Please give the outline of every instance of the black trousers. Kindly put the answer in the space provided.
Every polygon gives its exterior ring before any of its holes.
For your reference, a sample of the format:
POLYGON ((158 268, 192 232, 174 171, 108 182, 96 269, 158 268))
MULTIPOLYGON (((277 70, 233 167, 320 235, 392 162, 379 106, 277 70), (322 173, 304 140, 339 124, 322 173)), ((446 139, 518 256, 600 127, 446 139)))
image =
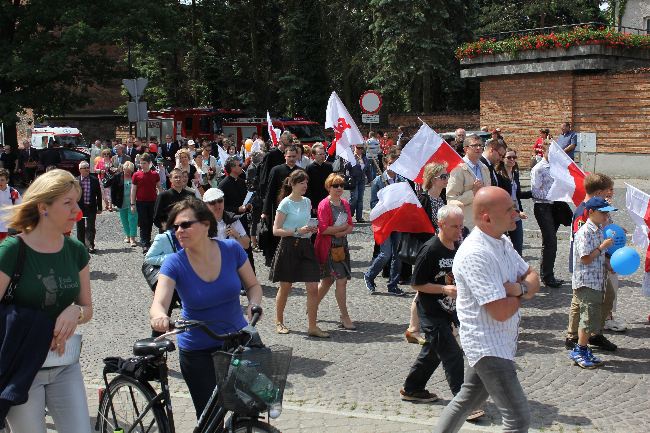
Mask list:
POLYGON ((77 239, 89 248, 95 248, 96 222, 97 209, 96 206, 83 205, 81 209, 83 213, 83 218, 76 223, 77 233, 77 239))
POLYGON ((151 236, 153 224, 155 201, 136 201, 136 208, 138 215, 138 223, 140 230, 140 239, 143 247, 149 247, 151 244, 151 236))
POLYGON ((463 383, 464 369, 463 353, 453 335, 450 321, 445 319, 438 319, 424 320, 421 315, 421 328, 424 333, 427 344, 424 344, 404 383, 404 390, 408 393, 423 391, 426 387, 427 383, 438 366, 442 362, 447 382, 453 395, 459 392, 463 383))
POLYGON ((197 420, 200 417, 209 400, 216 385, 216 377, 214 365, 211 354, 217 349, 189 351, 181 349, 179 351, 179 360, 181 372, 189 390, 195 408, 197 420))
POLYGON ((540 270, 541 278, 543 282, 549 281, 555 279, 554 272, 554 265, 556 257, 557 247, 557 232, 560 224, 555 220, 553 212, 553 205, 550 203, 534 203, 534 214, 540 229, 542 237, 541 260, 540 270))

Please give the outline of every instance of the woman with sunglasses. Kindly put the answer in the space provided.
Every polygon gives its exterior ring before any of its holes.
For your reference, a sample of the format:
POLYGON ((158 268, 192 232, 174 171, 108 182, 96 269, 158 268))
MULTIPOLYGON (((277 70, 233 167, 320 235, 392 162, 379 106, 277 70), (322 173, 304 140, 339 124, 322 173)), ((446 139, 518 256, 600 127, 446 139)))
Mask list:
POLYGON ((103 149, 101 153, 100 158, 95 165, 95 171, 98 175, 99 180, 102 187, 102 193, 106 210, 113 212, 113 207, 111 199, 111 190, 110 186, 105 187, 103 184, 103 180, 106 176, 111 177, 117 170, 113 168, 111 156, 111 151, 108 149, 103 149))
POLYGON ((339 173, 332 173, 325 179, 325 188, 330 194, 318 204, 318 232, 315 242, 315 253, 321 268, 321 281, 318 288, 318 298, 319 304, 335 282, 335 296, 340 311, 341 325, 344 329, 353 330, 357 329, 349 316, 346 300, 346 284, 351 277, 350 254, 346 236, 354 230, 349 202, 341 198, 344 191, 344 179, 339 173))
POLYGON ((224 210, 224 195, 223 191, 217 188, 209 188, 203 196, 203 200, 206 204, 216 219, 217 225, 217 233, 216 238, 221 240, 230 239, 235 239, 245 250, 250 246, 250 238, 247 234, 239 218, 234 214, 224 210))
MULTIPOLYGON (((247 310, 249 320, 252 316, 251 308, 262 303, 262 289, 254 273, 246 253, 239 243, 232 239, 220 240, 212 238, 216 232, 217 225, 213 214, 203 202, 192 198, 184 200, 174 205, 170 212, 167 227, 173 228, 182 250, 165 258, 161 268, 153 302, 150 310, 151 326, 155 331, 166 332, 169 328, 170 317, 167 313, 175 289, 182 303, 181 316, 186 319, 206 321, 213 332, 223 334, 240 330, 247 325, 240 303, 240 290, 243 284, 249 302, 247 310)), ((198 419, 216 386, 215 370, 211 354, 222 346, 198 328, 181 334, 177 338, 181 371, 190 392, 198 419)))
POLYGON ((519 167, 517 163, 517 152, 511 148, 507 148, 504 160, 498 163, 495 170, 498 177, 499 186, 508 192, 511 196, 516 209, 519 213, 518 217, 516 221, 516 226, 515 230, 507 232, 516 251, 521 255, 523 250, 523 219, 527 219, 527 215, 523 211, 521 200, 523 198, 532 198, 530 191, 522 192, 521 188, 519 172, 519 167))
POLYGON ((287 334, 291 331, 284 325, 284 311, 293 283, 304 282, 306 286, 307 297, 308 335, 320 338, 328 338, 329 334, 321 330, 317 325, 318 295, 318 285, 320 278, 320 271, 310 236, 318 231, 317 224, 310 224, 311 210, 311 203, 309 198, 303 197, 307 190, 308 176, 303 170, 296 169, 284 181, 281 188, 278 205, 273 227, 273 235, 281 238, 271 265, 270 280, 280 285, 276 298, 276 332, 280 334, 287 334))
MULTIPOLYGON (((438 232, 438 223, 437 216, 438 210, 447 204, 446 195, 446 188, 448 183, 449 175, 446 169, 446 164, 434 163, 430 163, 425 166, 423 173, 423 188, 424 192, 418 197, 421 204, 429 218, 436 232, 438 232)), ((411 304, 410 313, 410 321, 408 329, 405 332, 405 337, 408 342, 421 345, 425 344, 425 340, 421 335, 419 331, 420 326, 417 311, 417 292, 411 304)), ((422 233, 417 235, 424 242, 434 235, 426 233, 422 233)), ((454 200, 454 204, 460 204, 461 209, 463 205, 454 200)))

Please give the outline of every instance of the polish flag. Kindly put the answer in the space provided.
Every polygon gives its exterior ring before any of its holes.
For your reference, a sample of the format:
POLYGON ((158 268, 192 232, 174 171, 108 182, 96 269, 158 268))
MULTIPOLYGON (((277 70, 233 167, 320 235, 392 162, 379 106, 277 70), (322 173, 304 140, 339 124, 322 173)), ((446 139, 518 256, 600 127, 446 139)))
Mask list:
POLYGON ((548 151, 549 153, 548 158, 550 166, 550 174, 554 181, 545 199, 553 201, 562 201, 572 203, 577 206, 583 201, 586 194, 584 187, 585 172, 573 161, 555 141, 552 141, 548 151))
POLYGON ((325 128, 333 128, 336 137, 333 139, 329 149, 330 155, 336 153, 337 156, 342 158, 351 163, 352 166, 356 165, 356 160, 353 153, 352 147, 365 142, 356 124, 346 108, 336 93, 332 91, 326 110, 326 117, 325 128))
POLYGON ((433 226, 425 211, 422 207, 415 194, 407 182, 398 182, 385 187, 378 192, 378 197, 379 201, 370 213, 371 224, 375 240, 377 244, 381 244, 390 236, 391 232, 414 233, 435 233, 433 226))
POLYGON ((267 127, 270 139, 271 139, 272 143, 273 146, 277 146, 277 145, 279 141, 280 130, 275 128, 273 128, 273 126, 269 112, 267 110, 267 127))
POLYGON ((649 240, 650 226, 650 195, 635 187, 626 183, 626 205, 630 218, 635 224, 635 230, 632 237, 632 242, 642 248, 646 248, 645 270, 642 286, 642 292, 644 296, 650 297, 650 244, 649 240))
POLYGON ((435 162, 447 164, 447 172, 451 172, 455 167, 464 162, 459 154, 439 135, 424 122, 419 130, 411 139, 402 150, 400 156, 391 166, 391 171, 401 175, 421 185, 424 168, 428 163, 435 162))
POLYGON ((220 161, 222 165, 225 164, 226 160, 228 159, 230 155, 223 149, 223 147, 217 144, 216 144, 220 161))

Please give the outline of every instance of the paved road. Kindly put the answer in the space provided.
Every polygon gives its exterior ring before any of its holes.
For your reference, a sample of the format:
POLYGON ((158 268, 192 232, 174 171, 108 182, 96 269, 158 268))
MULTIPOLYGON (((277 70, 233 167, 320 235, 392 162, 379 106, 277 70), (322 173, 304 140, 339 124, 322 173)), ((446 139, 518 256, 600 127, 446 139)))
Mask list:
MULTIPOLYGON (((362 224, 351 237, 353 277, 348 289, 350 311, 359 328, 355 333, 338 329, 338 311, 332 293, 325 299, 319 313, 321 327, 333 334, 330 340, 316 340, 306 336, 305 295, 303 286, 295 288, 287 306, 287 325, 293 333, 281 337, 273 332, 275 286, 268 281, 268 271, 258 255, 258 274, 263 286, 266 317, 258 326, 266 344, 283 344, 295 348, 285 396, 286 410, 275 424, 286 432, 429 432, 451 395, 441 370, 435 373, 428 386, 442 398, 434 404, 411 404, 399 400, 399 390, 411 364, 418 353, 418 346, 405 343, 403 336, 408 321, 410 298, 395 298, 385 295, 385 288, 379 280, 379 295, 368 296, 360 278, 372 259, 372 239, 369 224, 362 224)), ((626 334, 610 336, 621 349, 614 354, 604 353, 605 366, 593 372, 570 365, 563 343, 571 292, 569 284, 560 289, 544 289, 535 299, 525 304, 517 356, 520 379, 529 398, 534 429, 540 431, 576 432, 599 431, 624 432, 647 432, 650 424, 650 328, 647 324, 650 300, 640 296, 641 273, 622 281, 616 316, 627 321, 631 328, 626 334)), ((123 244, 117 213, 104 213, 98 219, 98 253, 90 261, 95 318, 81 329, 84 334, 83 365, 90 403, 96 405, 96 386, 100 383, 101 359, 110 355, 129 356, 132 342, 149 334, 147 315, 151 295, 140 272, 142 253, 123 244)), ((171 355, 171 366, 174 371, 171 385, 176 409, 183 414, 178 417, 179 432, 191 431, 193 411, 178 371, 177 355, 171 355)), ((534 218, 526 221, 525 258, 537 269, 541 243, 534 218)), ((488 401, 486 418, 476 425, 466 424, 468 431, 500 431, 500 417, 494 405, 488 401)), ((566 236, 560 232, 560 248, 557 261, 558 277, 568 281, 566 236)), ((624 210, 624 184, 617 179, 615 203, 624 210)), ((614 219, 631 230, 629 218, 621 211, 614 219)), ((650 190, 650 181, 630 181, 644 190, 650 190)))

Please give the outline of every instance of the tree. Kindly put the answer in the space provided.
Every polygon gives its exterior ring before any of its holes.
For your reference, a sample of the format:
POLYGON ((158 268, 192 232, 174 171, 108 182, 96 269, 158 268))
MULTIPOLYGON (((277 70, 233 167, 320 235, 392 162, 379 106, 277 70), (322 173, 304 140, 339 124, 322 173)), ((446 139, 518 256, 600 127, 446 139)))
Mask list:
MULTIPOLYGON (((16 130, 17 114, 28 108, 33 108, 36 112, 44 114, 60 114, 73 107, 83 106, 87 102, 86 91, 89 87, 109 77, 114 64, 106 61, 107 55, 105 47, 114 43, 115 29, 110 7, 102 3, 82 0, 11 0, 0 2, 0 50, 3 54, 3 60, 0 64, 0 120, 5 124, 5 136, 7 144, 17 146, 16 130)), ((111 5, 119 6, 117 1, 111 5)))

